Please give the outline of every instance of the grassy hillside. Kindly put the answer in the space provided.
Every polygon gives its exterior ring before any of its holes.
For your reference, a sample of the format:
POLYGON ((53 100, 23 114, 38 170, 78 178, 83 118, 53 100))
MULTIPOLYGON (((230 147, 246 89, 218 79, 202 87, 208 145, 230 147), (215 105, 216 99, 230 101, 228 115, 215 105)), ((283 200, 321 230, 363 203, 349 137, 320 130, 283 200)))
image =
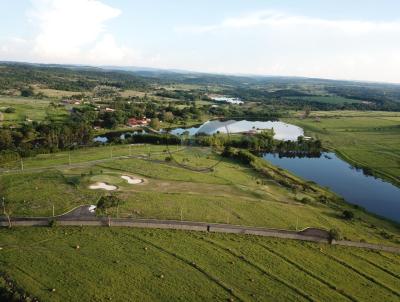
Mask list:
POLYGON ((289 99, 295 99, 293 100, 299 99, 311 102, 317 102, 322 103, 333 104, 338 105, 336 104, 356 103, 361 103, 361 101, 356 99, 347 98, 339 96, 309 96, 305 97, 289 97, 289 99))
POLYGON ((108 300, 119 301, 272 301, 398 301, 400 297, 398 285, 400 277, 400 257, 394 254, 380 253, 357 249, 239 235, 228 235, 173 231, 109 228, 18 228, 0 230, 0 270, 2 274, 0 287, 6 288, 13 284, 24 289, 27 294, 37 297, 41 301, 103 301, 108 300))
POLYGON ((375 175, 391 181, 399 186, 400 180, 400 114, 388 112, 361 112, 333 111, 331 112, 312 112, 311 116, 306 119, 294 118, 286 119, 286 121, 297 125, 304 128, 307 135, 311 135, 319 138, 323 141, 323 145, 335 150, 345 159, 357 166, 366 168, 375 175))
MULTIPOLYGON (((25 172, 3 172, 0 178, 0 192, 13 216, 51 216, 54 205, 56 215, 82 204, 95 204, 101 196, 109 193, 102 190, 93 190, 88 187, 98 182, 103 182, 117 187, 116 193, 124 202, 119 207, 110 209, 109 214, 121 217, 172 219, 179 219, 292 229, 309 227, 338 228, 345 237, 355 240, 364 240, 372 242, 385 242, 398 243, 400 239, 398 225, 366 213, 343 202, 334 194, 311 183, 307 183, 296 177, 265 163, 264 168, 271 176, 267 176, 257 172, 250 167, 224 158, 211 172, 197 172, 186 169, 172 161, 164 161, 170 155, 165 151, 167 146, 142 146, 132 147, 126 146, 113 146, 111 159, 111 147, 105 147, 82 149, 71 153, 71 165, 68 165, 68 152, 37 156, 24 162, 25 172), (120 177, 125 175, 144 179, 145 183, 137 185, 130 184, 120 177), (299 184, 294 188, 282 186, 278 182, 278 177, 295 181, 299 184), (350 221, 341 218, 344 209, 354 211, 356 219, 350 221), (127 155, 130 153, 138 158, 114 158, 118 156, 127 155)), ((209 148, 188 148, 172 154, 177 162, 194 167, 212 166, 222 160, 219 156, 210 152, 209 148)), ((14 168, 18 168, 19 161, 14 168)))

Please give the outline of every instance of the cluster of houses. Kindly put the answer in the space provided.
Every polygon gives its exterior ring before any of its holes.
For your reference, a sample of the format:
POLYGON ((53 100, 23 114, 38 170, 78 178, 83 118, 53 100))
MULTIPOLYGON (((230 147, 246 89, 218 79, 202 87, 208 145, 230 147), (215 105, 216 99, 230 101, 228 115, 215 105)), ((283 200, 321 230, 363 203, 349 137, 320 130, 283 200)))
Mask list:
POLYGON ((80 105, 82 101, 77 99, 63 99, 61 102, 62 104, 67 105, 80 105))
MULTIPOLYGON (((127 126, 132 127, 142 126, 146 126, 150 123, 151 119, 145 117, 141 118, 137 118, 131 117, 133 118, 129 118, 127 122, 127 126)), ((82 100, 74 99, 64 99, 60 101, 62 102, 61 103, 65 105, 80 105, 83 103, 89 103, 87 102, 83 102, 82 100)), ((107 107, 102 109, 101 108, 101 106, 97 105, 96 106, 96 110, 100 110, 104 110, 104 112, 115 112, 115 109, 107 107)), ((96 126, 93 128, 97 130, 101 128, 100 126, 96 126)))
POLYGON ((149 124, 151 120, 145 117, 140 119, 134 118, 129 118, 128 121, 128 126, 132 127, 141 126, 145 126, 149 124))

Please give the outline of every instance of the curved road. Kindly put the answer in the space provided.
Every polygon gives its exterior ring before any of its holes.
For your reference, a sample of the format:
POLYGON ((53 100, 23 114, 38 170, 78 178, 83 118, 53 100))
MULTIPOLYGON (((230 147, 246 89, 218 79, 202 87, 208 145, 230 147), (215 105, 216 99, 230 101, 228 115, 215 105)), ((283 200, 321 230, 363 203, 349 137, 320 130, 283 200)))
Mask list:
MULTIPOLYGON (((69 226, 108 226, 129 227, 146 228, 169 229, 194 231, 245 234, 260 236, 290 239, 323 243, 329 243, 329 233, 325 230, 314 228, 309 228, 299 231, 284 230, 223 224, 199 222, 168 220, 144 219, 114 218, 96 217, 95 212, 90 210, 90 206, 86 205, 76 208, 62 215, 53 217, 21 217, 11 218, 11 222, 12 226, 48 226, 50 221, 56 220, 58 225, 69 226)), ((333 240, 331 243, 337 245, 357 247, 400 254, 400 247, 389 246, 342 240, 338 241, 333 240)), ((5 217, 0 217, 0 226, 6 227, 10 225, 5 217)))

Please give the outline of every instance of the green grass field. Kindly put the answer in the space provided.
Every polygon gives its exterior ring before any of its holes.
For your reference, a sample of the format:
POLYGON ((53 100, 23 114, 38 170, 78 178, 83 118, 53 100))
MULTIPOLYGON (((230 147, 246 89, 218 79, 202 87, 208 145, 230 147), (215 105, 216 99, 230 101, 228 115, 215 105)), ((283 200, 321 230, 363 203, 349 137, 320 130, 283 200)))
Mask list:
POLYGON ((295 118, 285 119, 285 121, 295 124, 305 129, 307 135, 311 135, 320 138, 323 142, 324 146, 335 150, 346 160, 360 167, 368 167, 375 175, 391 181, 396 185, 400 185, 400 114, 387 112, 372 112, 332 111, 330 112, 312 112, 310 118, 305 119, 295 118))
MULTIPOLYGON (((304 191, 288 189, 280 185, 272 178, 267 178, 245 165, 225 159, 211 172, 197 172, 186 169, 173 162, 167 162, 163 159, 170 155, 165 151, 167 146, 132 146, 130 153, 142 157, 134 158, 114 158, 129 154, 129 145, 112 146, 114 159, 110 157, 112 147, 101 147, 78 150, 71 153, 72 166, 68 165, 68 152, 37 156, 24 162, 24 172, 19 171, 3 172, 0 178, 0 192, 13 216, 52 216, 53 205, 57 216, 77 206, 85 204, 95 204, 102 195, 110 193, 100 190, 93 190, 88 187, 97 182, 104 182, 118 187, 115 192, 124 202, 118 209, 119 217, 178 219, 291 229, 310 227, 319 227, 327 229, 338 228, 346 238, 371 242, 390 242, 385 237, 385 233, 392 234, 391 244, 400 243, 399 226, 391 222, 375 217, 342 202, 331 192, 311 184, 313 190, 304 191), (145 184, 131 185, 120 177, 124 175, 146 179, 145 184), (357 217, 352 221, 346 221, 340 217, 343 209, 351 209, 357 217), (332 201, 326 204, 319 201, 321 196, 325 196, 332 201), (306 204, 300 201, 305 197, 310 198, 306 204), (150 151, 151 155, 150 160, 146 154, 150 151)), ((176 160, 192 167, 212 166, 219 161, 220 157, 207 148, 188 148, 172 154, 176 160)), ((117 209, 110 209, 109 214, 117 216, 117 209)), ((176 151, 176 147, 171 147, 171 151, 176 151)))
POLYGON ((19 97, 10 97, 0 96, 0 110, 2 111, 9 107, 16 109, 14 113, 3 113, 3 119, 2 124, 9 125, 16 125, 27 120, 36 121, 42 121, 46 119, 62 119, 66 117, 68 113, 64 108, 56 108, 49 105, 52 100, 46 99, 39 99, 19 97))
POLYGON ((312 102, 326 103, 329 104, 336 104, 357 103, 361 103, 361 101, 359 100, 346 98, 338 96, 309 96, 305 97, 289 97, 289 99, 300 99, 312 102))
POLYGON ((309 301, 399 301, 400 255, 373 252, 359 249, 240 235, 118 228, 57 228, 20 228, 0 230, 0 272, 0 287, 7 287, 5 279, 23 289, 28 295, 35 296, 41 301, 160 301, 309 301))

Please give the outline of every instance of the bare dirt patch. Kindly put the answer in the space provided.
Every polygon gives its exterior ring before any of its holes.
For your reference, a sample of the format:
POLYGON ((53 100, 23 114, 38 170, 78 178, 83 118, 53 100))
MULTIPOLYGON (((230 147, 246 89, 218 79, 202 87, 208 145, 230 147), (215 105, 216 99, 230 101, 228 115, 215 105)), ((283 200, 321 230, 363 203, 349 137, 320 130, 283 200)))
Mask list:
POLYGON ((113 191, 117 189, 117 186, 106 184, 108 183, 100 182, 96 182, 96 183, 89 186, 90 189, 100 189, 108 191, 113 191))
POLYGON ((125 180, 130 184, 140 184, 144 183, 144 179, 134 177, 125 175, 121 176, 121 178, 125 180))

